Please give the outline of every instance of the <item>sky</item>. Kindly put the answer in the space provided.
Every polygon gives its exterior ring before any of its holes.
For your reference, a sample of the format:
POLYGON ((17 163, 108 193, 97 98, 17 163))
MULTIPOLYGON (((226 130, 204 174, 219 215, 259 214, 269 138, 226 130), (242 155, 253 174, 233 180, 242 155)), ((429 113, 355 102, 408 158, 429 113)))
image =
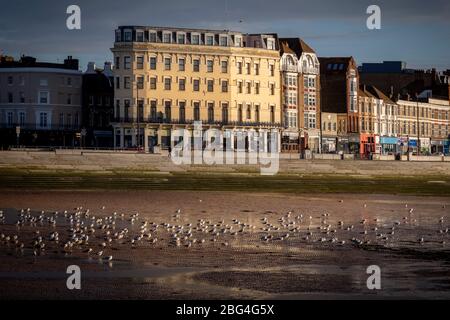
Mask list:
POLYGON ((450 0, 385 0, 381 1, 369 0, 217 0, 128 0, 124 1, 100 0, 13 0, 0 0, 0 49, 2 53, 18 58, 22 54, 34 56, 43 61, 60 62, 69 55, 79 59, 83 71, 90 60, 100 66, 113 59, 110 49, 113 45, 115 28, 120 25, 143 25, 222 29, 252 33, 276 32, 281 37, 300 37, 314 49, 319 56, 353 56, 358 63, 397 60, 405 61, 409 68, 429 69, 434 67, 439 70, 450 69, 450 0), (66 26, 67 6, 75 4, 81 8, 81 30, 68 30, 66 26), (381 30, 369 30, 366 26, 366 21, 369 16, 366 12, 367 6, 377 4, 381 10, 381 30))

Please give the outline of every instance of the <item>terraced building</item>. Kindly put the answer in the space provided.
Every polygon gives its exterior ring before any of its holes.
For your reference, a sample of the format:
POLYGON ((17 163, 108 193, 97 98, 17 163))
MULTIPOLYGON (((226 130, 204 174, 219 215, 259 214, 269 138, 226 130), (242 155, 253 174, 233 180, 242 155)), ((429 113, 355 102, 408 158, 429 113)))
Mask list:
POLYGON ((114 57, 115 97, 114 146, 121 148, 138 147, 150 152, 170 147, 171 130, 178 128, 193 130, 193 121, 201 121, 204 129, 212 128, 232 130, 232 135, 241 130, 281 129, 280 66, 280 56, 277 36, 273 34, 244 34, 232 31, 134 26, 120 26, 115 32, 115 42, 112 51, 114 57))

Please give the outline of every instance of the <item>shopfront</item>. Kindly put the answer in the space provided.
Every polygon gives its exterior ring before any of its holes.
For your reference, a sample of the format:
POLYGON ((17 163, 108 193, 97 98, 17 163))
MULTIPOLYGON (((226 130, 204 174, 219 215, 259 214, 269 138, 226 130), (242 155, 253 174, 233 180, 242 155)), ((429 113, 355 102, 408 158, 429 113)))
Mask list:
POLYGON ((380 137, 381 153, 385 155, 393 155, 398 153, 399 151, 399 139, 395 137, 380 137))
POLYGON ((299 133, 297 132, 291 132, 285 131, 282 136, 281 147, 281 152, 286 153, 299 153, 300 151, 300 142, 299 133))
POLYGON ((418 148, 418 142, 417 138, 407 137, 401 137, 397 140, 399 140, 399 145, 400 149, 399 151, 403 154, 407 154, 408 152, 413 154, 417 154, 418 148))
POLYGON ((351 135, 349 136, 344 136, 338 137, 337 150, 338 152, 342 152, 348 154, 359 154, 360 145, 359 136, 360 135, 351 135))
POLYGON ((444 144, 445 140, 441 139, 434 139, 436 140, 431 140, 431 154, 443 154, 444 152, 444 144))
POLYGON ((360 139, 358 134, 353 135, 349 136, 349 153, 354 154, 359 154, 360 144, 360 139))
POLYGON ((430 139, 428 138, 420 138, 420 151, 421 155, 429 155, 431 152, 431 148, 430 139))
POLYGON ((337 149, 337 138, 335 137, 328 137, 324 136, 322 139, 322 143, 323 153, 336 153, 337 149))
POLYGON ((367 159, 371 157, 372 154, 376 153, 377 149, 376 144, 376 136, 372 134, 361 134, 360 137, 360 156, 367 159))

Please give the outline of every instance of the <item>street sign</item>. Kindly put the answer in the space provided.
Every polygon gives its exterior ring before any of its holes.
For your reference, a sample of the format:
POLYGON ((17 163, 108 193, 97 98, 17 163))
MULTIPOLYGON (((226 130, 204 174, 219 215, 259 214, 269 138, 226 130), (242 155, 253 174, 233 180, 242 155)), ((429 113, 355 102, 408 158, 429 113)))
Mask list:
POLYGON ((81 135, 84 136, 86 136, 87 132, 87 131, 84 127, 81 131, 81 135))
POLYGON ((16 135, 19 136, 21 131, 21 127, 20 126, 16 126, 16 135))

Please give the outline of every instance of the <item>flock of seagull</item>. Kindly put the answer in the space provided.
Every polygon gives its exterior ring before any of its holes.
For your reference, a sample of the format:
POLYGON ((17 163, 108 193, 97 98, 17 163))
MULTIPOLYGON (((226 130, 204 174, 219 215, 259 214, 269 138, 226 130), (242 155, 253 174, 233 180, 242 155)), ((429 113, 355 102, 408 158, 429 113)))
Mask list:
POLYGON ((136 248, 146 245, 154 246, 160 244, 165 246, 190 248, 194 246, 202 246, 213 243, 226 247, 240 239, 248 240, 253 239, 260 243, 295 245, 301 243, 327 243, 339 245, 352 244, 357 246, 375 244, 387 245, 401 241, 423 245, 427 243, 438 243, 444 246, 450 234, 444 215, 428 229, 421 229, 417 232, 412 229, 417 223, 413 209, 405 205, 405 215, 401 220, 388 222, 377 219, 363 219, 355 224, 347 224, 342 221, 332 220, 328 212, 315 217, 301 213, 288 212, 276 218, 266 216, 256 219, 256 223, 248 223, 233 217, 227 224, 225 220, 198 219, 193 225, 178 208, 167 222, 157 223, 143 219, 138 213, 128 214, 114 212, 110 215, 106 214, 105 207, 101 207, 101 215, 94 215, 90 210, 79 207, 71 211, 35 212, 29 208, 17 210, 17 219, 7 221, 5 212, 0 210, 0 232, 3 226, 16 224, 15 234, 0 233, 0 248, 12 249, 23 255, 32 254, 36 257, 45 254, 46 250, 67 255, 76 252, 106 262, 113 261, 112 250, 120 245, 136 248), (414 240, 402 240, 397 233, 399 230, 405 238, 420 235, 414 240), (243 238, 252 234, 254 238, 243 238))

